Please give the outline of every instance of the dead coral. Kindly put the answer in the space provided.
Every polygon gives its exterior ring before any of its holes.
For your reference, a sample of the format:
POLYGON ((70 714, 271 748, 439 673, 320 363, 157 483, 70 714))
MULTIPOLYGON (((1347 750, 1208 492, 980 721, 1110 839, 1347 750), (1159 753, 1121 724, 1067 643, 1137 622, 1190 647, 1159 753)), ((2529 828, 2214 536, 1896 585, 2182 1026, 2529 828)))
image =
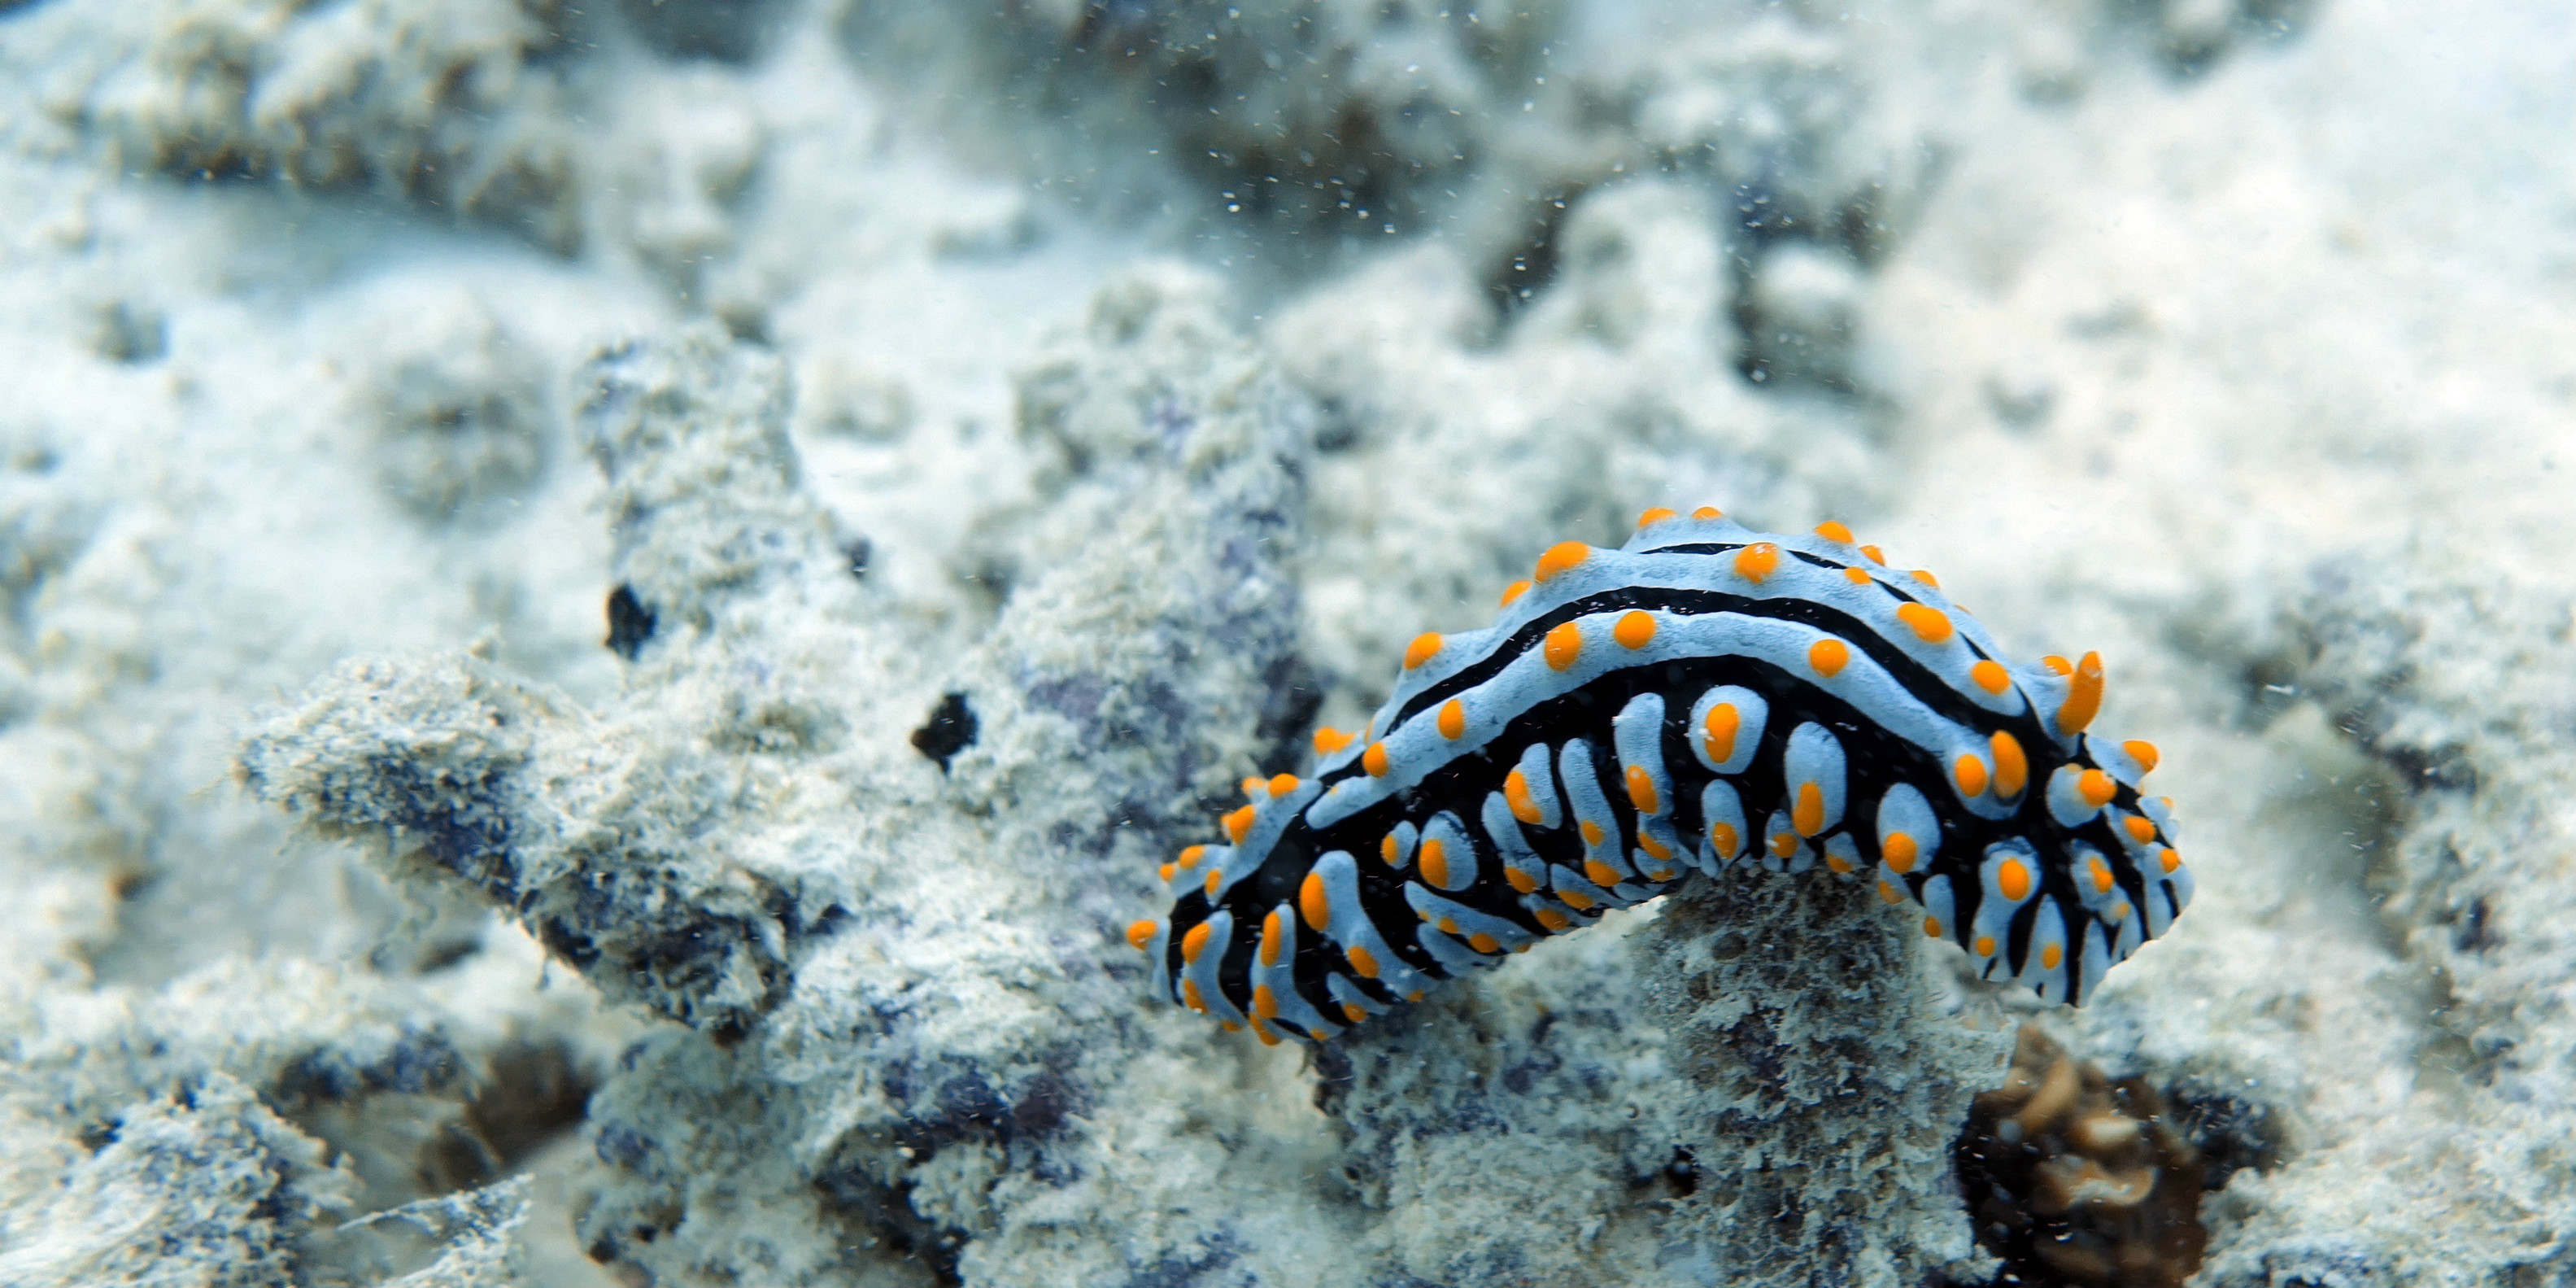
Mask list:
POLYGON ((128 22, 99 40, 69 17, 29 40, 61 42, 50 106, 57 117, 106 139, 125 164, 195 179, 273 178, 310 191, 370 191, 411 204, 519 230, 537 243, 569 253, 579 241, 572 137, 556 126, 567 75, 558 64, 569 14, 542 0, 436 0, 412 5, 373 0, 158 0, 128 7, 128 22))
POLYGON ((1954 1153, 1955 1165, 1982 1244, 2006 1263, 1997 1284, 2080 1285, 2089 1288, 2178 1288, 2202 1263, 2208 1235, 2197 1217, 2205 1172, 2199 1152, 2172 1126, 2160 1095, 2140 1077, 2113 1082, 2096 1067, 2072 1058, 2036 1026, 2024 1026, 2004 1086, 1977 1096, 1954 1153))

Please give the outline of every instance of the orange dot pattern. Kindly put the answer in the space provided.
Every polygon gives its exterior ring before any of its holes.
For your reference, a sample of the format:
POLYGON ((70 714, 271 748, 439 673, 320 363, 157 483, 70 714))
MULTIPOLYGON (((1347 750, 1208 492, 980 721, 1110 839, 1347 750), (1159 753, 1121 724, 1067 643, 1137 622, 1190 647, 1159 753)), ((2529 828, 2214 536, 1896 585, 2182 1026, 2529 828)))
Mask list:
POLYGON ((1982 977, 2020 982, 2050 1001, 2080 1001, 2102 986, 2104 972, 2168 929, 2193 892, 2193 876, 2174 845, 2170 800, 2141 794, 2161 756, 2150 742, 2098 742, 2090 732, 2106 701, 2099 653, 2014 666, 1930 572, 1889 573, 1887 553, 1834 520, 1792 538, 1749 532, 1714 507, 1644 509, 1624 549, 1560 541, 1501 593, 1497 628, 1422 631, 1403 647, 1394 696, 1359 729, 1316 727, 1313 770, 1241 778, 1244 803, 1218 819, 1224 844, 1194 845, 1155 865, 1173 899, 1171 913, 1123 927, 1168 998, 1265 1044, 1324 1040, 1454 978, 1706 873, 1724 880, 1855 880, 1913 913, 1925 936, 1965 951, 1982 977))

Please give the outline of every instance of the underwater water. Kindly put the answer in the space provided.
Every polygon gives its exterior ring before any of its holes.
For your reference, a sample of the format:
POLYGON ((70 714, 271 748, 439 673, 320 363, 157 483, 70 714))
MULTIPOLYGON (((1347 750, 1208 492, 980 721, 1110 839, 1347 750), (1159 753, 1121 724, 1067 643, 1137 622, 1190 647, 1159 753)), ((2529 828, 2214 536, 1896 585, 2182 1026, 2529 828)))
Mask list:
POLYGON ((2576 447, 2576 32, 2556 6, 2333 0, 1528 1, 0 0, 0 1285, 2042 1285, 2303 1288, 2576 1284, 2576 447))

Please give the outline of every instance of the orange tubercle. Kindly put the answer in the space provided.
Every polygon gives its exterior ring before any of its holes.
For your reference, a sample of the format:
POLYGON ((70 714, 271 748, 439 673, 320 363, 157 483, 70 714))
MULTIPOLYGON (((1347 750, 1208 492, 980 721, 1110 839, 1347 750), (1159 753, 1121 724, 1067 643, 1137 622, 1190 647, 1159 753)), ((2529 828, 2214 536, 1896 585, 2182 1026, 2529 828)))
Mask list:
POLYGON ((1991 736, 1990 743, 1995 762, 1994 786, 1998 795, 2007 799, 2019 796, 2028 784, 2028 760, 2022 747, 2010 732, 1998 731, 1991 736))
POLYGON ((1146 950, 1160 929, 1160 923, 1154 920, 1147 919, 1134 922, 1126 929, 1126 937, 1131 946, 1140 951, 1146 950))
POLYGON ((1643 649, 1652 641, 1657 631, 1657 622, 1653 614, 1640 610, 1633 610, 1619 617, 1613 629, 1613 638, 1617 643, 1631 650, 1643 649))
POLYGON ((1704 720, 1704 748, 1710 760, 1723 764, 1731 760, 1741 723, 1740 713, 1733 703, 1720 702, 1711 706, 1704 720))
POLYGON ((1568 541, 1557 544, 1542 554, 1535 567, 1532 580, 1541 584, 1584 563, 1591 555, 1591 547, 1581 541, 1568 541))
POLYGON ((1973 755, 1963 754, 1956 758, 1953 768, 1954 781, 1963 796, 1973 798, 1984 794, 1988 785, 1989 773, 1983 761, 1973 755))
POLYGON ((2096 768, 2082 771, 2077 778, 2076 789, 2078 794, 2087 804, 2098 808, 2106 805, 2116 796, 2116 782, 2102 770, 2096 768))
POLYGON ((1831 638, 1818 641, 1809 648, 1808 657, 1811 667, 1824 677, 1831 678, 1848 664, 1850 657, 1850 647, 1840 640, 1831 638))
POLYGON ((1642 814, 1651 816, 1661 813, 1660 795, 1652 778, 1643 767, 1632 765, 1625 769, 1625 786, 1632 805, 1642 814))
POLYGON ((1735 827, 1724 822, 1710 823, 1709 832, 1712 847, 1721 858, 1732 858, 1740 849, 1740 837, 1735 827))
POLYGON ((1919 846, 1910 834, 1900 831, 1889 833, 1881 843, 1882 857, 1890 870, 1901 875, 1911 871, 1919 857, 1919 846))
POLYGON ((1779 562, 1778 548, 1774 543, 1758 542, 1746 546, 1739 550, 1733 564, 1736 575, 1758 585, 1777 570, 1779 562))
POLYGON ((1543 658, 1551 669, 1561 672, 1571 669, 1579 659, 1582 647, 1582 637, 1579 625, 1573 621, 1566 621, 1551 629, 1544 638, 1542 649, 1543 658))
POLYGON ((1824 800, 1819 784, 1810 781, 1797 784, 1791 815, 1793 827, 1799 836, 1812 838, 1824 827, 1824 800))
POLYGON ((1955 633, 1955 627, 1947 615, 1938 610, 1919 603, 1904 603, 1895 610, 1898 618, 1926 643, 1939 644, 1949 641, 1955 633))
POLYGON ((1417 669, 1439 653, 1444 643, 1444 637, 1438 633, 1423 633, 1414 638, 1409 644, 1404 654, 1403 665, 1406 670, 1417 669))
POLYGON ((2007 858, 1998 865, 1996 881, 1998 890, 2006 900, 2017 903, 2027 897, 2031 889, 2031 874, 2029 868, 2018 859, 2007 858))
POLYGON ((2103 666, 2098 652, 2087 652, 2068 677, 2069 687, 2067 696, 2056 713, 2055 722, 2060 733, 2071 737, 2086 728, 2099 712, 2104 688, 2103 666))

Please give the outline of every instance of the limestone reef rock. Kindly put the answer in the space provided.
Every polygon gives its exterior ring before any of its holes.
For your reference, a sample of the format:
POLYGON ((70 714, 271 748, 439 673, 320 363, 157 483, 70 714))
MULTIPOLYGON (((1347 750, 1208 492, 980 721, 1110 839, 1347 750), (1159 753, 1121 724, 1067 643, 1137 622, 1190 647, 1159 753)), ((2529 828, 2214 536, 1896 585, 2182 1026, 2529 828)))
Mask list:
POLYGON ((2570 623, 2565 219, 2569 33, 2550 13, 2344 0, 1986 0, 1940 5, 1021 2, 998 11, 846 0, 169 0, 0 2, 0 1209, 0 1284, 1951 1285, 2046 1282, 2042 1205, 2110 1199, 2154 1146, 2204 1288, 2563 1283, 2576 1276, 2576 1161, 2569 1158, 2576 649, 2570 623), (1245 777, 1303 770, 1312 729, 1364 721, 1415 632, 1469 629, 1553 541, 1618 545, 1641 509, 1711 504, 1780 532, 1837 519, 1942 584, 2017 648, 2109 659, 2104 722, 2157 741, 2200 888, 2190 913, 2073 1012, 1983 982, 1860 889, 1763 873, 1687 886, 1311 1049, 1270 1049, 1155 999, 1122 930, 1166 901, 1156 867, 1217 832, 1245 777), (1961 1144, 2025 1116, 2035 1185, 1978 1191, 1961 1144))
POLYGON ((1298 653, 1295 582, 1312 408, 1216 311, 1210 282, 1157 272, 1106 289, 1083 330, 1025 375, 1022 429, 1046 456, 1054 506, 1026 539, 1096 551, 1025 586, 976 649, 938 666, 852 575, 798 478, 776 363, 708 328, 607 349, 582 371, 580 429, 608 480, 616 575, 654 623, 615 702, 588 713, 468 654, 348 664, 243 743, 244 783, 328 833, 373 839, 400 871, 462 878, 613 1001, 636 1001, 683 1024, 638 1046, 592 1108, 600 1159, 615 1172, 580 1225, 592 1257, 676 1276, 663 1248, 707 1249, 800 1282, 907 1270, 979 1282, 1111 1282, 1221 1263, 1263 1280, 1316 1271, 1318 1223, 1354 1232, 1323 1277, 1586 1276, 1607 1263, 1641 1274, 1677 1260, 1734 1279, 1805 1258, 1875 1275, 1970 1254, 1939 1152, 1996 1039, 1959 1029, 1932 1003, 1865 893, 1803 901, 1812 936, 1714 929, 1752 916, 1751 900, 1666 917, 1650 955, 1688 972, 1686 985, 1593 952, 1606 979, 1467 1000, 1321 1057, 1306 1089, 1295 1061, 1206 1043, 1200 1021, 1136 1005, 1143 965, 1115 947, 1158 859, 1200 833, 1232 765, 1280 760, 1315 705, 1298 653), (1693 1220, 1644 1207, 1605 1230, 1595 1220, 1656 1186, 1678 1151, 1712 1179, 1693 1220), (979 732, 943 769, 905 736, 948 693, 962 694, 979 732), (1340 1179, 1319 1189, 1253 1160, 1301 1157, 1340 1179), (1802 1178, 1790 1189, 1747 1179, 1784 1165, 1802 1178), (1851 1051, 1852 1061, 1817 1067, 1806 1051, 1851 1051))

